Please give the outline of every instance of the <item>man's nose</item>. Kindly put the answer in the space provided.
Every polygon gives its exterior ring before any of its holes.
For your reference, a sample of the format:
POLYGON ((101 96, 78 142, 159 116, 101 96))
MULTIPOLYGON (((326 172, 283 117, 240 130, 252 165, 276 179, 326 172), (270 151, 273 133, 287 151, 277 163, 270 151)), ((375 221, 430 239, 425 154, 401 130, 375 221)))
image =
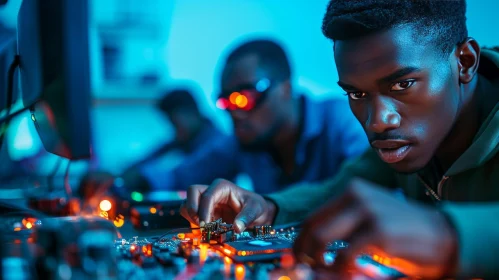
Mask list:
POLYGON ((366 123, 366 126, 369 131, 376 133, 382 133, 391 130, 399 128, 401 121, 401 117, 397 111, 393 99, 385 96, 378 95, 373 98, 373 101, 369 109, 369 116, 366 123))

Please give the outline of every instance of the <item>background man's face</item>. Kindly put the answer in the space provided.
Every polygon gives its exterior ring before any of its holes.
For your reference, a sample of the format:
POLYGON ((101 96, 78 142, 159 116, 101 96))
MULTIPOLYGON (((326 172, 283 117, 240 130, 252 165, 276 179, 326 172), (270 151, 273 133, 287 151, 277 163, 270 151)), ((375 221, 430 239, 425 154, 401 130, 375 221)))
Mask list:
MULTIPOLYGON (((233 120, 234 132, 240 143, 243 148, 252 149, 261 149, 267 147, 282 122, 283 115, 282 108, 286 106, 279 106, 282 99, 282 95, 280 91, 281 86, 273 84, 267 94, 263 103, 250 111, 236 110, 230 112, 231 119, 233 120)), ((227 92, 234 91, 242 86, 249 85, 255 85, 260 79, 269 79, 272 83, 272 77, 269 77, 269 73, 260 67, 257 55, 246 55, 226 65, 222 79, 222 91, 227 92)))
POLYGON ((191 110, 181 109, 177 109, 167 115, 171 122, 174 128, 176 136, 177 141, 184 142, 192 140, 195 135, 196 131, 198 127, 202 122, 201 116, 195 112, 191 110))
POLYGON ((418 38, 413 27, 407 25, 394 28, 387 31, 351 40, 335 42, 335 59, 340 79, 339 83, 348 94, 352 111, 363 126, 371 144, 381 158, 399 172, 414 172, 422 168, 429 162, 455 122, 460 104, 458 72, 457 64, 451 62, 452 55, 445 57, 435 44, 426 38, 418 38))

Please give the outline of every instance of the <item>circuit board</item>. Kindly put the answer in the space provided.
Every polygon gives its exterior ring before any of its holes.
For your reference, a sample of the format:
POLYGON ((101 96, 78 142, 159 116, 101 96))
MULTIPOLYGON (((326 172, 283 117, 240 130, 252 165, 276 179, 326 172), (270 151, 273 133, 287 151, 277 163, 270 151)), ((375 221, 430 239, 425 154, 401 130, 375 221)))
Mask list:
MULTIPOLYGON (((116 240, 115 247, 122 261, 132 262, 143 269, 154 268, 153 262, 161 264, 163 275, 161 279, 165 279, 165 270, 172 279, 217 279, 261 279, 265 274, 267 279, 274 279, 268 276, 279 271, 276 275, 287 275, 285 279, 314 279, 307 276, 310 270, 296 265, 292 256, 292 246, 300 230, 293 227, 275 229, 270 226, 259 226, 236 235, 231 225, 218 220, 193 229, 180 229, 168 232, 162 236, 154 238, 136 238, 116 240)), ((396 279, 404 276, 400 273, 375 261, 370 256, 364 255, 357 260, 359 267, 372 271, 377 270, 375 279, 396 279)), ((337 241, 328 244, 324 257, 325 263, 333 263, 337 251, 348 247, 347 242, 337 241)))

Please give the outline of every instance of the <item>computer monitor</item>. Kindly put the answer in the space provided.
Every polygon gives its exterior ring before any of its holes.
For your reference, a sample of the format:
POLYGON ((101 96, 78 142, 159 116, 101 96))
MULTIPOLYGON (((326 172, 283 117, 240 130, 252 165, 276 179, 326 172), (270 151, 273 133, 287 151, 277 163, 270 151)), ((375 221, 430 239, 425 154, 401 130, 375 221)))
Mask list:
POLYGON ((25 106, 30 106, 31 116, 45 149, 49 152, 70 159, 85 159, 90 157, 90 122, 89 118, 90 98, 90 91, 88 27, 88 0, 23 0, 18 15, 17 40, 18 53, 20 57, 20 69, 22 98, 25 106))
MULTIPOLYGON (((15 33, 8 30, 2 30, 0 26, 0 116, 5 115, 7 107, 12 104, 8 104, 8 87, 9 83, 16 84, 16 76, 12 77, 9 77, 9 70, 11 65, 14 61, 16 53, 16 42, 15 33)), ((13 92, 12 100, 16 100, 17 98, 17 90, 13 92)))

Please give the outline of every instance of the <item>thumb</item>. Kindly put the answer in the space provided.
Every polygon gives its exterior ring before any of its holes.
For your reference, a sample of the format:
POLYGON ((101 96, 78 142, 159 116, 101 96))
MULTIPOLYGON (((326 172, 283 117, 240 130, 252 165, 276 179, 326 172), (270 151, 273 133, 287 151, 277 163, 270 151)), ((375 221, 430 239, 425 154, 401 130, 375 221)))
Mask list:
POLYGON ((244 205, 240 212, 236 217, 234 221, 235 232, 239 233, 243 232, 246 228, 254 223, 256 219, 260 217, 263 213, 262 214, 262 209, 260 205, 256 203, 249 203, 244 205))

